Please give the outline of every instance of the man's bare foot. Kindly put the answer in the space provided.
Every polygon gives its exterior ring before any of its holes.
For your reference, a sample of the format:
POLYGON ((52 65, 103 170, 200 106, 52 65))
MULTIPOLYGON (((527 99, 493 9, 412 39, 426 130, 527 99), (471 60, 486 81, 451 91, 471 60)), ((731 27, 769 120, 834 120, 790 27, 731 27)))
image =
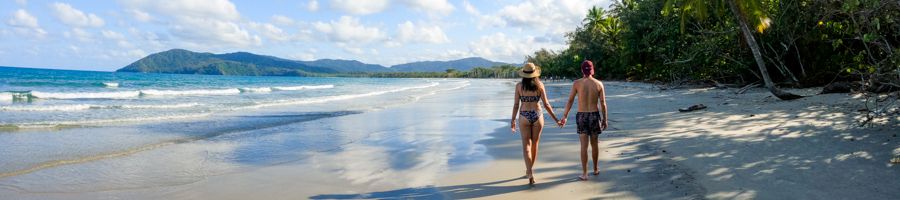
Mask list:
POLYGON ((588 180, 588 178, 587 174, 584 174, 578 177, 580 179, 578 180, 584 181, 588 180))
POLYGON ((599 175, 599 171, 596 170, 591 174, 596 176, 599 175))

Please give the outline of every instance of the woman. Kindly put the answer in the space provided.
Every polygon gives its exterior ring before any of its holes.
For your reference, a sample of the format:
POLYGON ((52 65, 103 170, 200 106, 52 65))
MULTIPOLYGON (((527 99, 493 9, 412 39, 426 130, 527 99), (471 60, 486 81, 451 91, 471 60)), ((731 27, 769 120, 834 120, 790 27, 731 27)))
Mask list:
POLYGON ((532 170, 537 157, 539 140, 544 123, 543 114, 540 107, 539 102, 543 102, 543 105, 554 120, 559 123, 548 100, 544 86, 539 80, 540 73, 540 69, 532 63, 528 63, 517 73, 522 77, 522 81, 516 85, 515 96, 515 101, 512 114, 511 127, 513 134, 516 132, 517 116, 522 115, 518 122, 520 126, 523 149, 523 155, 526 167, 526 176, 529 180, 529 184, 535 184, 532 170))

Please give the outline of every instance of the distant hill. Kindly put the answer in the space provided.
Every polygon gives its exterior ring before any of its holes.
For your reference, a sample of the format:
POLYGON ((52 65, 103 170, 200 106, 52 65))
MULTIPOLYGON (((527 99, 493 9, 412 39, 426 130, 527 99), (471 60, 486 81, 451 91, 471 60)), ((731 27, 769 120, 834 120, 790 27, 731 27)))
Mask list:
POLYGON ((390 68, 393 70, 399 72, 441 72, 452 68, 461 71, 467 71, 477 67, 483 67, 487 68, 499 65, 509 65, 508 63, 496 62, 478 57, 471 57, 457 60, 445 61, 424 61, 395 65, 390 68))
POLYGON ((311 61, 299 61, 309 66, 313 66, 333 69, 339 72, 388 72, 392 71, 392 70, 381 65, 363 63, 359 61, 353 60, 322 59, 319 60, 311 61))
POLYGON ((239 75, 258 76, 303 76, 355 72, 440 72, 450 68, 463 71, 478 67, 489 67, 506 63, 493 62, 482 58, 471 58, 449 61, 427 61, 396 65, 390 68, 373 64, 368 64, 353 60, 322 59, 313 61, 299 61, 245 52, 218 54, 194 52, 182 49, 174 49, 151 54, 120 69, 116 72, 170 73, 181 74, 239 75))

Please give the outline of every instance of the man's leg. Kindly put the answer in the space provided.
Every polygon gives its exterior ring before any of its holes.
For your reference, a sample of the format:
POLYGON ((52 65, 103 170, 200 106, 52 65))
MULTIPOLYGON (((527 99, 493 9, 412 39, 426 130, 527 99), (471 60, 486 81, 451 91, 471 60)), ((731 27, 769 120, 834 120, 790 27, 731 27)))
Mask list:
POLYGON ((589 141, 589 136, 586 134, 579 134, 580 142, 581 143, 580 148, 580 155, 583 172, 581 176, 580 175, 580 179, 585 180, 586 180, 587 176, 587 150, 589 141))
POLYGON ((593 168, 593 172, 594 176, 599 174, 598 167, 598 158, 599 152, 598 143, 598 139, 599 135, 597 134, 591 134, 590 137, 590 145, 592 149, 593 168))

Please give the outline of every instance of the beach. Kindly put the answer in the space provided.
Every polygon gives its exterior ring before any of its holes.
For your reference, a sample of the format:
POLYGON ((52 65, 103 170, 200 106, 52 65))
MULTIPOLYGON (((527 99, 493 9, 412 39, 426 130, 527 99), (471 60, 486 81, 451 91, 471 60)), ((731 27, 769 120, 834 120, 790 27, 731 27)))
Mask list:
MULTIPOLYGON (((313 110, 303 110, 297 105, 278 105, 223 113, 200 119, 157 121, 151 123, 67 128, 40 133, 19 131, 0 134, 7 143, 22 145, 17 148, 4 148, 5 165, 42 166, 30 171, 6 172, 0 180, 0 197, 12 199, 358 199, 362 198, 467 199, 472 198, 503 199, 896 199, 900 194, 900 170, 889 160, 900 153, 897 123, 867 127, 855 127, 862 99, 849 94, 823 94, 792 101, 777 100, 762 89, 753 89, 743 94, 735 94, 736 89, 703 88, 660 90, 649 83, 606 82, 611 127, 600 136, 600 175, 579 182, 576 177, 581 173, 573 111, 565 128, 545 127, 535 168, 536 185, 528 187, 524 174, 520 136, 509 131, 514 80, 449 79, 431 87, 324 102, 313 110), (83 153, 58 162, 30 161, 27 145, 57 149, 49 154, 83 153), (103 143, 115 143, 125 147, 89 145, 78 137, 99 137, 103 143), (710 108, 681 114, 677 109, 701 103, 710 108), (177 129, 205 134, 182 137, 177 129), (401 102, 371 105, 359 102, 401 102), (145 144, 147 136, 160 143, 145 144), (173 134, 146 134, 147 131, 173 134), (30 144, 15 143, 17 138, 30 144)), ((546 83, 551 103, 558 115, 562 114, 569 87, 567 82, 546 83)), ((810 95, 818 92, 810 89, 794 91, 810 95)))

